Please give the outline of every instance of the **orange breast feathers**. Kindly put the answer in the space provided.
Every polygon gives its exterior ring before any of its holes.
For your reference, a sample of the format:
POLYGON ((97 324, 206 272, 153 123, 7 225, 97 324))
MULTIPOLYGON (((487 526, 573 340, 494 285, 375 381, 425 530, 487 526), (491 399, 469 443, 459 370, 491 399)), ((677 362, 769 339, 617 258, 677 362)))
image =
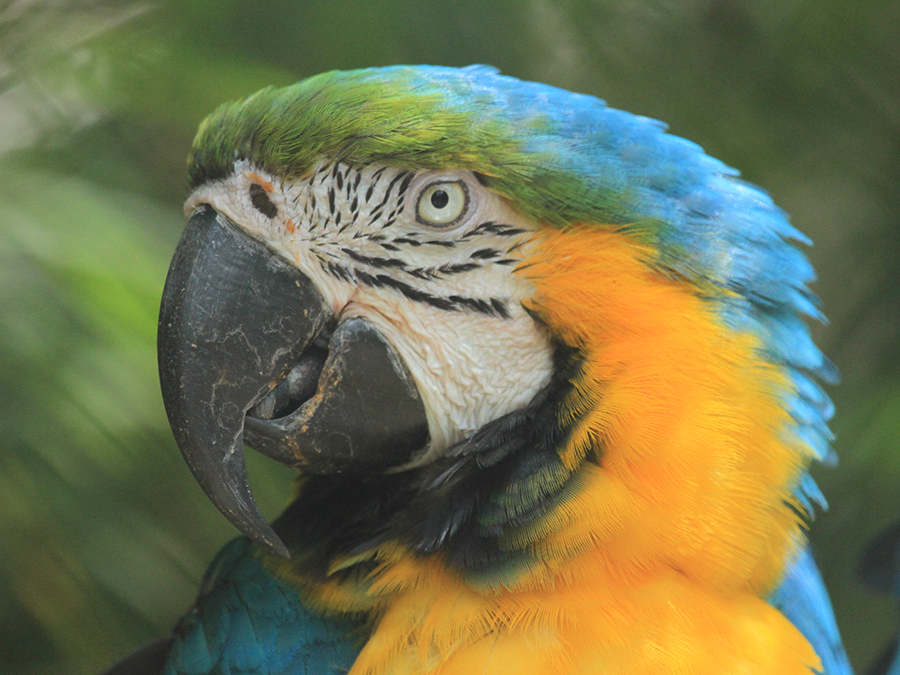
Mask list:
POLYGON ((627 235, 589 226, 547 231, 536 256, 519 272, 532 279, 538 290, 531 308, 541 315, 552 334, 581 349, 587 362, 563 413, 575 427, 560 455, 575 474, 575 488, 563 503, 538 522, 524 527, 508 542, 511 549, 529 549, 541 562, 508 587, 476 589, 442 565, 439 556, 415 557, 399 547, 379 551, 381 564, 368 591, 376 617, 375 630, 351 673, 531 674, 586 673, 782 673, 807 674, 820 663, 805 638, 763 598, 778 584, 786 563, 805 539, 791 492, 811 453, 793 434, 784 403, 792 388, 784 372, 761 357, 759 338, 727 329, 708 296, 718 292, 664 277, 647 264, 654 252, 627 235))

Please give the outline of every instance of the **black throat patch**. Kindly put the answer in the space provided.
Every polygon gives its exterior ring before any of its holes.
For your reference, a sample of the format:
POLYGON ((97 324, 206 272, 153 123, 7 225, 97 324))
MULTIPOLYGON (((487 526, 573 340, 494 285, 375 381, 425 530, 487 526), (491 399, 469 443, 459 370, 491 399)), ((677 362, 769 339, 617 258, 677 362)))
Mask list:
POLYGON ((557 450, 564 445, 577 420, 563 426, 561 410, 584 361, 577 349, 557 343, 554 350, 554 373, 549 384, 536 394, 529 405, 492 421, 469 438, 450 449, 445 457, 427 466, 398 474, 357 476, 349 475, 304 475, 297 498, 273 525, 292 553, 292 563, 303 576, 323 579, 334 561, 360 556, 388 541, 398 541, 421 556, 440 554, 446 562, 475 583, 491 584, 507 581, 532 561, 526 549, 512 551, 501 543, 507 534, 540 518, 566 497, 574 475, 561 461, 557 450))

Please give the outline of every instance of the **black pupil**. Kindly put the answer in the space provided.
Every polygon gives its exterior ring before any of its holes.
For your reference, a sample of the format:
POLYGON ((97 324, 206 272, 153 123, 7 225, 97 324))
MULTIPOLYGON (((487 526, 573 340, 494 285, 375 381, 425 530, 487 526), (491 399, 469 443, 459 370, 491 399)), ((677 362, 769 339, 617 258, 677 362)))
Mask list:
POLYGON ((449 201, 449 196, 445 191, 441 189, 436 189, 432 194, 430 200, 433 207, 440 209, 446 207, 449 201))

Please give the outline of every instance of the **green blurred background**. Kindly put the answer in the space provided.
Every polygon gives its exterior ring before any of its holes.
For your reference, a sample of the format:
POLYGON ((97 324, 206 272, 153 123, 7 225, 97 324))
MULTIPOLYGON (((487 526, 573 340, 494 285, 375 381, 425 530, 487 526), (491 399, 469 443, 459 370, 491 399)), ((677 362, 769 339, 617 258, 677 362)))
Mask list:
MULTIPOLYGON (((158 390, 155 360, 155 318, 167 265, 183 224, 184 158, 198 122, 218 104, 270 84, 284 85, 321 70, 400 63, 493 64, 506 73, 596 95, 612 105, 669 122, 673 132, 691 138, 765 188, 817 244, 810 251, 831 325, 814 327, 816 338, 843 373, 843 384, 831 391, 839 409, 834 423, 841 466, 815 472, 832 508, 813 525, 812 534, 853 663, 862 672, 896 628, 895 606, 861 588, 854 575, 862 543, 900 514, 900 3, 869 0, 512 0, 444 2, 429 0, 116 1, 10 0, 0 3, 0 673, 96 673, 118 655, 167 630, 190 604, 207 560, 234 532, 196 488, 170 437, 158 390)), ((274 516, 289 495, 290 473, 249 453, 251 480, 266 515, 274 516)))

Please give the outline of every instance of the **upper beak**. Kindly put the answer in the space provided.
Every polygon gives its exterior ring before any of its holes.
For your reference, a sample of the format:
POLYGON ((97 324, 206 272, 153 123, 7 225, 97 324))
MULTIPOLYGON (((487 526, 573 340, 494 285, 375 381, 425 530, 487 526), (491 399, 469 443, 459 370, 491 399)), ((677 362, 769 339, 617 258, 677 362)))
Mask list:
POLYGON ((283 557, 288 552, 258 510, 250 490, 243 457, 243 429, 245 412, 289 369, 325 323, 327 314, 323 299, 306 276, 271 253, 264 245, 244 235, 208 206, 192 214, 173 258, 163 293, 158 332, 158 354, 162 394, 174 436, 196 480, 213 502, 238 528, 283 557))
POLYGON ((251 445, 285 463, 323 473, 354 469, 383 468, 402 465, 428 443, 427 421, 423 405, 406 367, 388 342, 367 322, 357 318, 339 324, 326 344, 325 337, 336 321, 324 299, 306 275, 207 205, 192 214, 174 256, 163 293, 159 323, 158 350, 162 394, 175 439, 197 481, 216 506, 240 530, 276 554, 287 557, 287 549, 258 510, 250 490, 243 455, 245 419, 253 422, 251 445))

